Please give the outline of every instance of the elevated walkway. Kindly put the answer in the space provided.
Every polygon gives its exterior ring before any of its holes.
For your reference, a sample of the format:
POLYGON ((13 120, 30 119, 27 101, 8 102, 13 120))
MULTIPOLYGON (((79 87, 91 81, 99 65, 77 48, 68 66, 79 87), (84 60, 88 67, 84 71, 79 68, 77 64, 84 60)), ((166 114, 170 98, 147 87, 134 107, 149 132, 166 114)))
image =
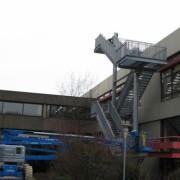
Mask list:
POLYGON ((165 137, 157 138, 152 140, 151 145, 153 149, 152 153, 149 153, 149 156, 152 157, 169 158, 180 158, 180 136, 169 136, 165 137))

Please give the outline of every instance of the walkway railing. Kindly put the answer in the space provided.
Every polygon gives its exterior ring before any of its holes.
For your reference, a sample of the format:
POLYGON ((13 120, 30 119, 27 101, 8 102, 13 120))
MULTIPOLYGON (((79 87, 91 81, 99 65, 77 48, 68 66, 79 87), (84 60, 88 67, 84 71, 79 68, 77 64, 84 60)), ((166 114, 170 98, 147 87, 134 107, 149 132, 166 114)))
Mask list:
POLYGON ((152 146, 154 151, 167 151, 172 150, 170 151, 176 150, 180 150, 180 136, 168 136, 166 137, 162 137, 152 140, 152 146))

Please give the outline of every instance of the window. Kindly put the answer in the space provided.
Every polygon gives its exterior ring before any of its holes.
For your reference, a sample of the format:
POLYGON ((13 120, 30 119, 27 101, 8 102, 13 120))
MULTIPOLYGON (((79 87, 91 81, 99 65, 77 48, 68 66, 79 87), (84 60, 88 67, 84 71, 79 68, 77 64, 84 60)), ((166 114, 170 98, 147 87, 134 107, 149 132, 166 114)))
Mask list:
POLYGON ((66 112, 66 107, 57 105, 50 105, 48 108, 49 113, 46 114, 49 114, 49 117, 59 117, 63 116, 64 112, 66 112))
POLYGON ((34 104, 25 104, 27 103, 24 104, 23 115, 36 116, 42 116, 42 105, 34 104))
POLYGON ((0 101, 0 113, 4 112, 3 111, 3 103, 4 102, 0 101))
POLYGON ((161 76, 162 82, 161 80, 162 84, 162 100, 167 100, 175 97, 179 97, 180 95, 180 64, 179 64, 175 66, 163 72, 162 72, 161 76))
POLYGON ((20 115, 37 116, 42 116, 42 105, 38 104, 31 104, 25 103, 9 102, 4 102, 0 101, 0 113, 5 114, 11 114, 20 115))
POLYGON ((17 147, 16 150, 16 154, 21 154, 21 147, 17 147))
POLYGON ((173 69, 172 84, 172 90, 174 94, 174 95, 178 95, 179 97, 180 87, 180 64, 173 69))
POLYGON ((4 102, 3 109, 3 114, 11 114, 22 115, 23 108, 23 104, 21 103, 8 102, 4 102))
POLYGON ((163 120, 162 127, 162 135, 165 136, 179 136, 180 134, 180 117, 172 117, 174 118, 170 118, 163 120))
POLYGON ((90 115, 90 108, 84 107, 77 107, 79 106, 75 107, 68 106, 52 105, 48 105, 47 108, 47 116, 50 117, 60 117, 64 118, 80 120, 84 120, 88 119, 89 121, 90 115))

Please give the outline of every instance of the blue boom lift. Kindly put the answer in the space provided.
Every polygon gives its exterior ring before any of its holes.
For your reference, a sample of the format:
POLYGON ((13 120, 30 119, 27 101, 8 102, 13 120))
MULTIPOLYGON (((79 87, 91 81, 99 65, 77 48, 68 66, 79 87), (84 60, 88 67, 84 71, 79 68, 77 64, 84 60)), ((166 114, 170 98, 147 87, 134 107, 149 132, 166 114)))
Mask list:
MULTIPOLYGON (((91 142, 95 142, 112 147, 118 147, 123 148, 124 146, 123 138, 115 139, 103 138, 91 136, 86 136, 67 134, 48 133, 31 131, 17 130, 7 129, 3 129, 1 133, 0 150, 0 179, 10 178, 11 177, 18 179, 25 180, 33 180, 33 168, 28 163, 28 161, 33 160, 45 160, 50 161, 55 159, 57 152, 66 153, 66 142, 70 140, 72 141, 79 140, 91 142)), ((140 135, 136 132, 132 132, 130 139, 133 139, 134 143, 126 144, 127 149, 134 150, 140 152, 146 152, 151 151, 151 148, 145 147, 143 148, 139 146, 141 144, 136 142, 140 140, 140 135)))
POLYGON ((7 129, 2 130, 0 145, 0 179, 11 178, 11 177, 19 179, 30 180, 34 179, 33 178, 33 171, 32 166, 30 166, 27 162, 30 160, 46 160, 50 161, 55 159, 57 151, 57 147, 58 147, 58 151, 62 153, 65 153, 66 149, 65 143, 60 141, 56 135, 52 133, 41 133, 30 131, 15 130, 7 129))

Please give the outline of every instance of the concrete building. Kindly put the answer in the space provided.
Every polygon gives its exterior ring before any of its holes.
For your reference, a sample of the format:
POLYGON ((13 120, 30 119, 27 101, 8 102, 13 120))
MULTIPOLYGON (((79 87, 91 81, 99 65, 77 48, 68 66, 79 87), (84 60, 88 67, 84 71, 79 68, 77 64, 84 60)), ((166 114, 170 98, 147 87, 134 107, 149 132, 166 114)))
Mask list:
POLYGON ((91 98, 82 98, 66 96, 53 95, 32 93, 22 92, 8 91, 0 90, 0 128, 7 128, 29 130, 44 131, 53 132, 70 133, 91 134, 95 134, 100 131, 95 120, 90 119, 90 108, 91 102, 95 100, 91 98))

